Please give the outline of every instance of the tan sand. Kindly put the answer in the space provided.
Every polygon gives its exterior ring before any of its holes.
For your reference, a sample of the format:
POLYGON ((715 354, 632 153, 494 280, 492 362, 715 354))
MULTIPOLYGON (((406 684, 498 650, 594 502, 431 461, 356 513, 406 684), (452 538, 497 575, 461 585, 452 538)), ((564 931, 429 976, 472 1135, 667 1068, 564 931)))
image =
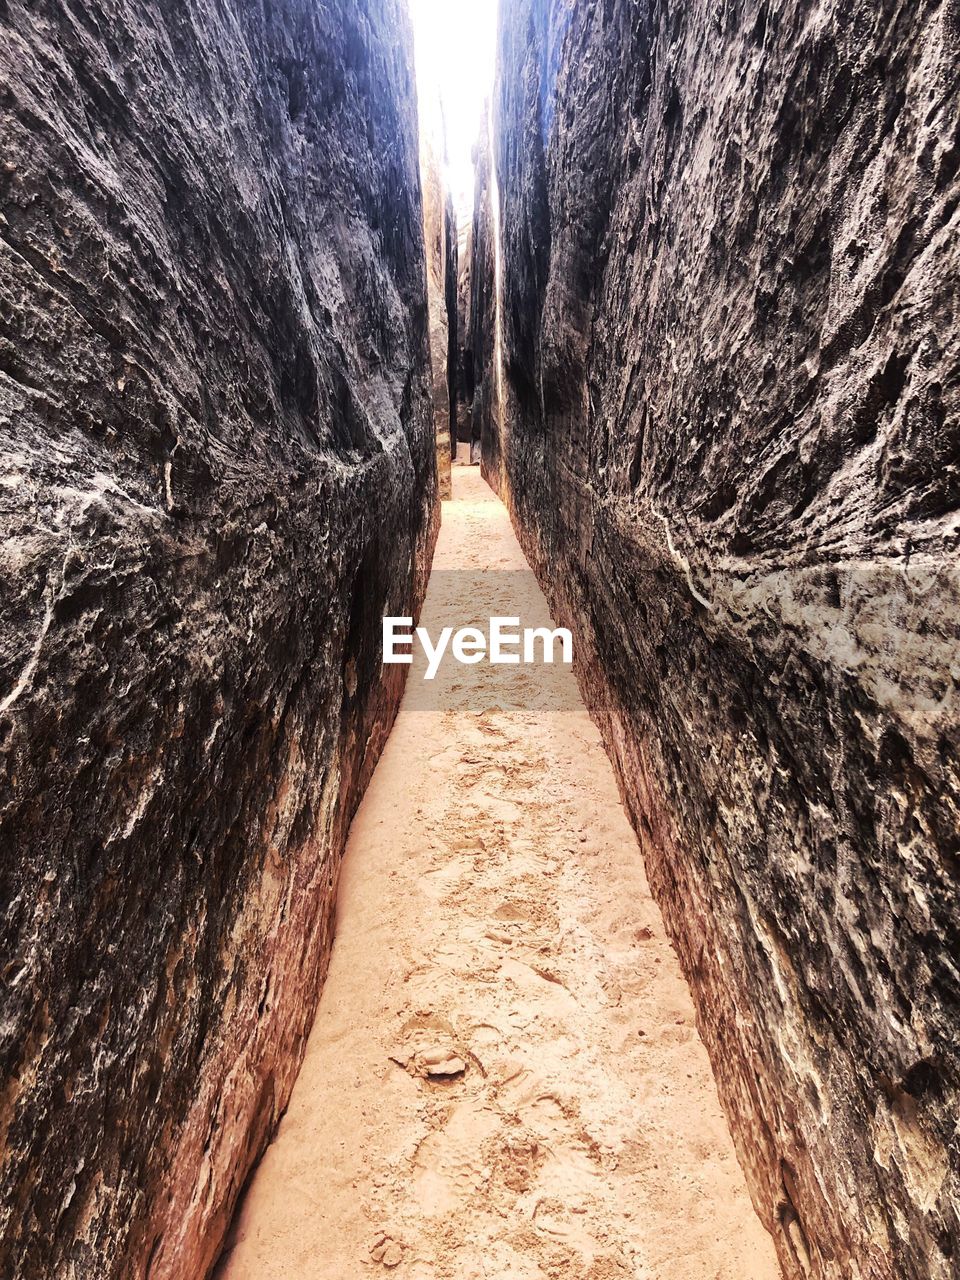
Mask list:
MULTIPOLYGON (((753 1214, 695 1026, 692 1004, 646 883, 636 840, 622 809, 609 763, 570 674, 537 667, 460 667, 447 661, 435 687, 424 688, 420 659, 389 743, 352 829, 341 884, 338 930, 329 976, 290 1109, 251 1183, 222 1266, 223 1280, 350 1280, 389 1272, 418 1280, 609 1280, 765 1280, 779 1275, 771 1242, 753 1214)), ((505 511, 474 470, 455 468, 423 622, 433 631, 499 613, 536 625, 546 620, 546 604, 524 562, 505 511)))

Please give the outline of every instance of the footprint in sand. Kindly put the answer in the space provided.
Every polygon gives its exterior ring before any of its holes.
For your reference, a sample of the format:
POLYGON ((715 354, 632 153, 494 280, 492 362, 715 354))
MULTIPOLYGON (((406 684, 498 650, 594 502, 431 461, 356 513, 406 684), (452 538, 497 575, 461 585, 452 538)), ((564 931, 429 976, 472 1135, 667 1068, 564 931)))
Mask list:
POLYGON ((462 1046, 452 1025, 440 1015, 419 1013, 408 1019, 403 1026, 397 1043, 390 1055, 390 1059, 410 1074, 436 1083, 446 1083, 464 1075, 467 1070, 468 1051, 462 1046))

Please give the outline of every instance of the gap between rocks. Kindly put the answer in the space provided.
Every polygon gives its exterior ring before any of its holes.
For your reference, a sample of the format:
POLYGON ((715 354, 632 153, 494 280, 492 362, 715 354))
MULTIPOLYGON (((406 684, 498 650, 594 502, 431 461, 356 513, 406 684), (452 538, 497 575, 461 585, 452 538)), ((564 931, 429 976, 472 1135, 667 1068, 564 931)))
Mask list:
MULTIPOLYGON (((341 881, 336 939, 315 1025, 288 1111, 252 1180, 228 1241, 218 1280, 335 1280, 387 1270, 418 1280, 540 1280, 544 1277, 761 1280, 778 1275, 772 1244, 752 1210, 694 1021, 692 1002, 647 885, 635 837, 621 806, 610 764, 569 669, 447 665, 426 694, 418 656, 396 725, 351 830, 341 881)), ((451 620, 518 614, 530 625, 546 625, 549 611, 500 504, 475 470, 456 467, 453 502, 447 503, 422 621, 433 630, 451 620)))

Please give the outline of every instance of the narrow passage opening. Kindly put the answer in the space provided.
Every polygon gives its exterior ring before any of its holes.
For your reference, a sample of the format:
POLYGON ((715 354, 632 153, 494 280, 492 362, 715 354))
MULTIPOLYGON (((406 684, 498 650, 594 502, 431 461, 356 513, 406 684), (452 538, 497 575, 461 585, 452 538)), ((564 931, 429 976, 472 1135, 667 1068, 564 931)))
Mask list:
MULTIPOLYGON (((751 1207, 697 1028, 693 1005, 644 874, 643 863, 597 729, 587 713, 570 666, 444 664, 434 682, 424 681, 426 656, 416 651, 400 713, 350 833, 340 887, 336 939, 320 1006, 292 1101, 235 1220, 219 1280, 330 1280, 389 1271, 420 1280, 540 1280, 567 1275, 580 1279, 776 1280, 772 1243, 751 1207)), ((421 622, 434 636, 453 622, 482 625, 495 616, 517 617, 525 627, 553 627, 546 601, 516 539, 506 510, 475 467, 455 469, 421 622)))
MULTIPOLYGON (((435 678, 416 648, 399 716, 352 828, 342 872, 332 961, 303 1067, 285 1117, 245 1196, 219 1270, 220 1280, 334 1280, 370 1267, 428 1280, 543 1280, 547 1277, 775 1280, 773 1246, 753 1211, 731 1143, 687 989, 648 887, 635 835, 624 813, 611 767, 568 665, 442 665, 435 678)), ((457 626, 485 632, 496 616, 550 634, 556 624, 494 488, 504 440, 500 235, 493 104, 496 1, 413 0, 431 353, 442 523, 421 623, 435 637, 457 626), (494 422, 495 449, 481 457, 481 422, 494 422), (494 370, 477 389, 475 367, 494 370), (487 256, 474 274, 476 246, 487 256)))

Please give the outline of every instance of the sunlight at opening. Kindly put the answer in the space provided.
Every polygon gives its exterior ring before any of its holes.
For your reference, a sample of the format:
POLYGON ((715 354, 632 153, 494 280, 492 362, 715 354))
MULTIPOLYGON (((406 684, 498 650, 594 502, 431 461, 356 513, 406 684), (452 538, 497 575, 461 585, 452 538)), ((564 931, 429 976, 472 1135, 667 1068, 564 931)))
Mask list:
POLYGON ((486 103, 493 89, 498 0, 409 0, 414 31, 421 120, 427 124, 442 108, 447 150, 447 181, 461 225, 472 216, 474 176, 471 152, 480 131, 486 103))

